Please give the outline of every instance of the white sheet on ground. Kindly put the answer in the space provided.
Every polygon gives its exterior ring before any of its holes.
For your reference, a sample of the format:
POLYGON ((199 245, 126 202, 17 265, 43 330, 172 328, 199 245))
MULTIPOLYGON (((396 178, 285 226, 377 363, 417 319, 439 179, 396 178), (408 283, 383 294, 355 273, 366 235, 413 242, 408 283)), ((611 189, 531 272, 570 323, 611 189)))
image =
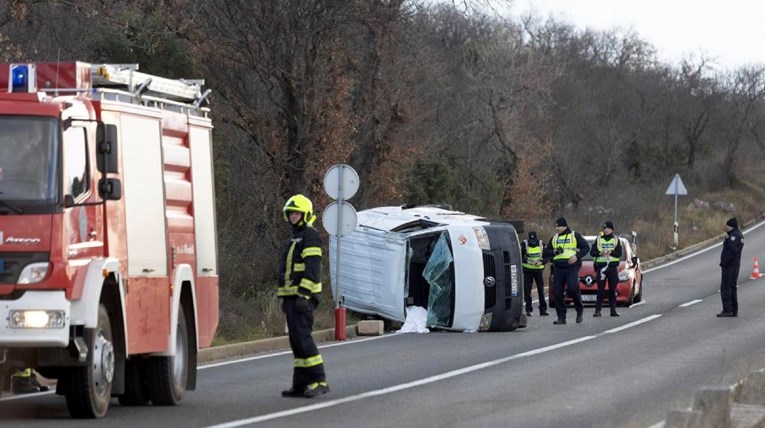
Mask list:
POLYGON ((429 333, 429 329, 426 327, 427 311, 425 308, 416 306, 409 306, 407 309, 406 319, 400 330, 396 331, 396 333, 429 333))

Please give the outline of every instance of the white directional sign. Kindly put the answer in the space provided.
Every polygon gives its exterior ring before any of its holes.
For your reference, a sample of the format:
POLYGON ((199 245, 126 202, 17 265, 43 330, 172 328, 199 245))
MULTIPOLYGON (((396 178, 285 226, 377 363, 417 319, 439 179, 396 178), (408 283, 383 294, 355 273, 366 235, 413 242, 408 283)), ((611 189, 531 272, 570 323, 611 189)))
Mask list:
POLYGON ((673 178, 666 191, 666 195, 688 195, 687 191, 678 173, 673 178))

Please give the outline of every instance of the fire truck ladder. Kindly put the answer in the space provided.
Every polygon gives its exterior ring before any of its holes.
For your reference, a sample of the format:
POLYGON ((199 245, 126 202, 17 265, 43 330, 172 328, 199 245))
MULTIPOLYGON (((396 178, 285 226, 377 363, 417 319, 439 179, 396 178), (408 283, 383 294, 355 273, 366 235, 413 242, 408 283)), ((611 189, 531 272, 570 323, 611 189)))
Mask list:
POLYGON ((127 91, 135 98, 139 100, 144 97, 150 97, 156 102, 169 101, 174 104, 181 104, 196 108, 201 107, 210 93, 209 89, 202 93, 201 88, 205 80, 173 79, 164 78, 144 73, 138 72, 138 64, 96 64, 91 66, 91 79, 94 88, 109 88, 127 91))

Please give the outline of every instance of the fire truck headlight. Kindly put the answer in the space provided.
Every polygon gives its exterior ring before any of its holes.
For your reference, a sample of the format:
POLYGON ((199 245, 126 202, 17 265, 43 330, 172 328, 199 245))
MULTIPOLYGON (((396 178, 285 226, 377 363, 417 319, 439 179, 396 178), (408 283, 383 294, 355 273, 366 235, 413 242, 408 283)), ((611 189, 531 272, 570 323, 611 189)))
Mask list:
POLYGON ((489 239, 487 234, 484 228, 479 226, 473 228, 475 234, 478 242, 479 247, 483 250, 491 250, 489 239))
POLYGON ((14 310, 10 312, 10 327, 16 329, 57 329, 64 328, 66 324, 65 312, 62 310, 14 310))
POLYGON ((36 263, 32 263, 24 267, 17 280, 17 284, 30 284, 39 282, 43 280, 46 276, 48 272, 50 264, 47 262, 40 262, 36 263))

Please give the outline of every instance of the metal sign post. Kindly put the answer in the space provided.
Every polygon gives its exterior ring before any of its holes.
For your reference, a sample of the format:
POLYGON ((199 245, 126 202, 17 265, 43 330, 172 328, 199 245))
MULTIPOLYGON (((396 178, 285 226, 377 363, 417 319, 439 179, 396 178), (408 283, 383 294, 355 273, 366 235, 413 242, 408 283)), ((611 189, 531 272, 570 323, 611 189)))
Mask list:
POLYGON ((341 290, 340 274, 341 238, 351 233, 355 229, 357 222, 356 212, 352 205, 344 201, 356 195, 359 185, 359 178, 355 170, 347 165, 339 164, 330 168, 324 176, 324 186, 326 193, 336 201, 327 206, 322 216, 323 224, 328 233, 335 236, 336 244, 335 274, 333 288, 333 295, 335 299, 335 340, 345 340, 345 310, 341 290))
POLYGON ((679 244, 678 221, 678 195, 687 195, 687 191, 678 173, 676 173, 668 187, 665 195, 674 195, 674 212, 673 235, 673 241, 674 243, 672 249, 676 250, 679 244))

